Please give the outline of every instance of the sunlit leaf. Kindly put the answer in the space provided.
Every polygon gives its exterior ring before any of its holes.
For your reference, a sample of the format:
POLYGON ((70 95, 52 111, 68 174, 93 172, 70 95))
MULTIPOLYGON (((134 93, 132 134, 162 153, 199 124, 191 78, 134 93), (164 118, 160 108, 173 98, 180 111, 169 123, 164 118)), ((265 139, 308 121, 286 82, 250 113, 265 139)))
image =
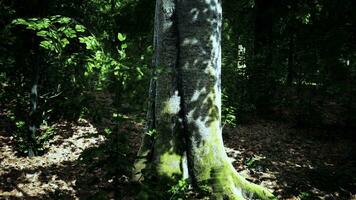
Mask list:
POLYGON ((46 37, 44 36, 48 35, 48 31, 43 30, 38 32, 37 31, 36 35, 42 37, 46 37))
POLYGON ((42 48, 50 50, 54 50, 55 47, 54 46, 52 43, 52 41, 50 41, 44 40, 46 41, 42 41, 41 40, 40 45, 42 48))
POLYGON ((86 29, 83 25, 75 25, 75 30, 78 32, 85 32, 85 28, 86 29))
POLYGON ((121 41, 121 42, 125 40, 126 39, 126 35, 122 34, 123 33, 118 33, 117 38, 118 36, 119 41, 121 41))
POLYGON ((63 48, 70 43, 67 38, 63 38, 61 41, 61 44, 62 48, 63 48))
POLYGON ((122 49, 126 49, 128 47, 126 43, 122 44, 121 47, 122 49))
POLYGON ((63 32, 67 37, 72 38, 76 37, 76 32, 71 28, 69 27, 65 29, 64 30, 63 32))

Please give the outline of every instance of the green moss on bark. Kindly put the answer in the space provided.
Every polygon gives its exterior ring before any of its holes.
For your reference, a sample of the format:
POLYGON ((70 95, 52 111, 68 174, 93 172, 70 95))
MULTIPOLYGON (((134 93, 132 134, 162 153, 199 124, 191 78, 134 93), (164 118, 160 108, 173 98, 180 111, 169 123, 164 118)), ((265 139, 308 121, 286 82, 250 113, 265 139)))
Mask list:
POLYGON ((162 155, 161 155, 159 159, 159 163, 157 167, 158 175, 160 176, 167 177, 173 179, 182 175, 181 167, 182 157, 183 156, 173 153, 167 152, 162 155))

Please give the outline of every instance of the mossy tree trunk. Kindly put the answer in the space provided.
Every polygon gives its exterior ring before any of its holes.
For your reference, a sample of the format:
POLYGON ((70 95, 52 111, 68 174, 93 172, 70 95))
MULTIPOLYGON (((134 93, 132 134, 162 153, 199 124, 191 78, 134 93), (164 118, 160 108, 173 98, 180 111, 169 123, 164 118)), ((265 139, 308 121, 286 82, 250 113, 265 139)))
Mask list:
POLYGON ((237 173, 229 161, 224 148, 221 131, 221 50, 220 46, 222 13, 220 2, 216 0, 156 0, 156 6, 154 44, 155 52, 153 62, 154 70, 150 88, 147 130, 142 143, 135 166, 134 179, 138 181, 148 177, 164 184, 176 182, 180 179, 187 179, 196 189, 209 191, 217 199, 274 199, 273 195, 264 188, 248 182, 237 173), (148 173, 144 173, 146 168, 148 173))

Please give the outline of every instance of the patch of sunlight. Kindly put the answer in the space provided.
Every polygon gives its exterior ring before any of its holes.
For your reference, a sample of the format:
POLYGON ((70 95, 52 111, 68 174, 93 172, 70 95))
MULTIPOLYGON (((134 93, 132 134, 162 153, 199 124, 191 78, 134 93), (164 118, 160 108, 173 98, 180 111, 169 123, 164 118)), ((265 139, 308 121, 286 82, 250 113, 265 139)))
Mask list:
POLYGON ((162 112, 164 112, 161 114, 177 114, 179 112, 180 108, 180 99, 181 99, 179 95, 177 89, 172 96, 164 103, 164 108, 162 112))
POLYGON ((160 158, 160 163, 159 167, 158 172, 160 175, 166 175, 169 177, 173 177, 173 175, 182 173, 181 172, 180 165, 181 157, 180 155, 170 152, 165 152, 160 158))
POLYGON ((214 75, 216 70, 214 68, 210 62, 209 62, 207 66, 204 71, 204 73, 210 75, 214 75))
MULTIPOLYGON (((319 83, 312 82, 302 81, 301 84, 304 85, 308 85, 317 86, 318 84, 319 83)), ((293 85, 296 85, 299 84, 295 81, 293 81, 293 85)))
POLYGON ((162 0, 163 4, 164 13, 173 13, 174 7, 175 6, 173 1, 163 1, 162 0))
POLYGON ((198 91, 199 90, 195 90, 195 91, 190 101, 191 102, 197 101, 198 99, 201 95, 206 93, 206 88, 205 87, 203 88, 202 89, 198 91))
POLYGON ((185 38, 183 41, 182 45, 184 46, 189 45, 193 45, 198 44, 199 41, 195 38, 189 39, 190 38, 185 38))
POLYGON ((240 187, 233 187, 233 191, 232 191, 235 195, 240 196, 242 196, 242 191, 240 187))
POLYGON ((183 177, 181 178, 186 179, 190 178, 189 177, 189 171, 188 166, 187 153, 185 150, 182 157, 182 167, 183 177))
POLYGON ((194 8, 190 11, 193 15, 192 21, 195 22, 198 18, 199 12, 197 8, 194 8))

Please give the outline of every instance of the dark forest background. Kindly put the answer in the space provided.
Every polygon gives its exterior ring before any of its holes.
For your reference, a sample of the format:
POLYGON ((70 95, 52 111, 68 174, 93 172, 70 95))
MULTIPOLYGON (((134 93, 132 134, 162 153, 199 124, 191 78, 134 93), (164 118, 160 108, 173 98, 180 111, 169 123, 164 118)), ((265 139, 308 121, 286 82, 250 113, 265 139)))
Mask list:
MULTIPOLYGON (((85 1, 43 1, 39 0, 23 1, 13 1, 1 0, 0 35, 0 73, 1 85, 0 96, 1 108, 10 111, 13 121, 19 125, 29 123, 39 125, 49 123, 61 117, 74 119, 84 115, 100 120, 102 109, 91 106, 93 92, 106 90, 115 95, 114 106, 124 112, 143 112, 146 108, 147 92, 151 63, 154 2, 146 0, 104 1, 95 0, 85 1), (31 89, 38 84, 37 110, 31 112, 31 89)), ((279 120, 293 121, 296 126, 318 127, 355 128, 356 80, 355 51, 356 45, 355 2, 347 0, 283 1, 242 0, 238 1, 223 0, 224 16, 223 45, 223 93, 225 122, 235 125, 252 121, 256 116, 279 120)))
MULTIPOLYGON (((98 102, 98 96, 105 94, 112 98, 111 107, 114 111, 113 118, 123 120, 126 115, 136 115, 143 120, 147 104, 148 89, 152 56, 154 1, 150 0, 18 0, 0 0, 0 110, 3 114, 1 119, 7 122, 6 129, 16 141, 16 150, 23 155, 42 155, 45 151, 44 144, 57 133, 51 126, 59 120, 76 120, 80 118, 90 119, 94 123, 104 123, 109 111, 98 102)), ((237 127, 244 124, 253 124, 258 119, 289 123, 294 128, 326 130, 320 137, 329 137, 328 134, 337 134, 346 138, 354 138, 356 125, 356 1, 348 0, 300 0, 296 1, 278 0, 223 0, 222 78, 223 98, 223 124, 229 127, 237 127)), ((110 134, 113 130, 103 129, 104 134, 110 134)))

